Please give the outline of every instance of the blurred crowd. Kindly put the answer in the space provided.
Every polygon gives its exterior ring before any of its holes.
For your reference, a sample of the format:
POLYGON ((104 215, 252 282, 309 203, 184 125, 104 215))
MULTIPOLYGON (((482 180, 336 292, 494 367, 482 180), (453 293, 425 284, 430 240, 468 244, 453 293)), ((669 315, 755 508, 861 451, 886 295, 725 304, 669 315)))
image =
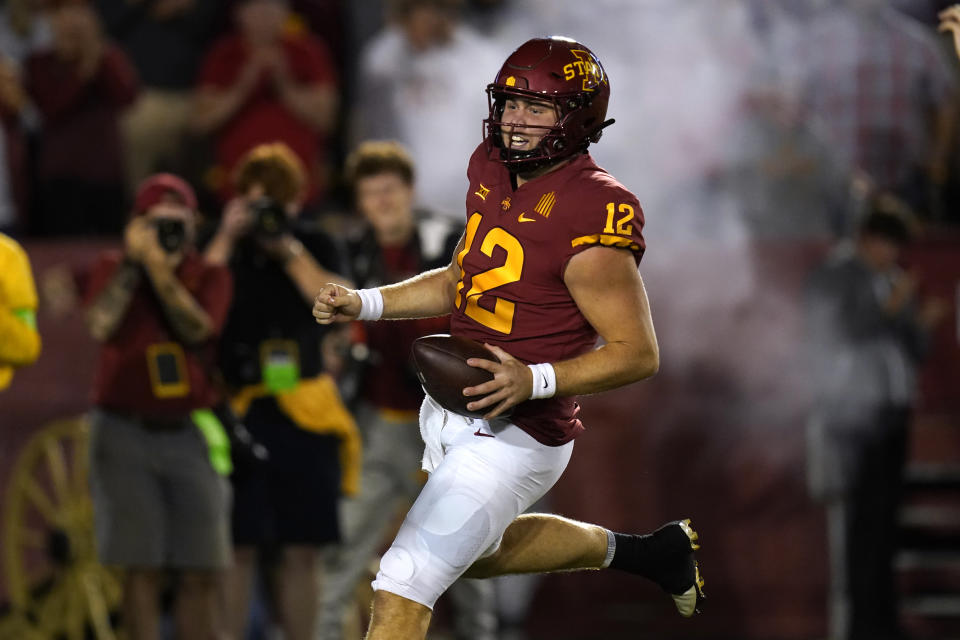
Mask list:
MULTIPOLYGON (((670 250, 714 243, 747 249, 752 242, 810 240, 839 245, 811 281, 809 308, 824 380, 821 410, 812 422, 819 449, 840 455, 850 472, 813 492, 837 508, 835 551, 844 557, 844 540, 887 526, 896 500, 850 515, 853 498, 901 472, 916 367, 924 353, 926 336, 946 314, 941 301, 918 299, 918 278, 897 268, 898 251, 912 238, 960 224, 960 69, 949 36, 937 33, 937 13, 949 4, 932 0, 596 0, 586 3, 527 0, 6 0, 0 12, 0 231, 18 239, 108 237, 120 244, 79 279, 91 334, 103 344, 95 388, 92 490, 98 514, 97 541, 103 561, 128 568, 124 617, 138 639, 156 634, 162 568, 181 569, 181 637, 244 637, 260 573, 271 618, 289 640, 359 636, 360 622, 347 613, 375 555, 419 487, 416 413, 422 393, 406 356, 416 336, 445 331, 444 319, 320 330, 308 314, 314 292, 328 280, 369 287, 395 282, 448 261, 462 229, 467 159, 480 141, 488 106, 483 90, 508 52, 530 37, 565 33, 593 47, 610 74, 618 144, 600 144, 591 152, 640 197, 648 216, 649 265, 662 269, 683 256, 670 250), (851 418, 845 383, 863 386, 864 370, 881 373, 851 418), (116 517, 146 502, 166 506, 136 519, 116 517), (838 348, 868 329, 873 339, 863 350, 838 348), (880 455, 883 461, 867 469, 855 461, 880 455), (203 440, 186 435, 186 423, 199 425, 203 440), (325 559, 316 551, 337 543, 325 559)), ((890 560, 886 546, 869 557, 837 560, 838 637, 888 637, 856 616, 889 605, 889 575, 860 579, 884 593, 850 598, 845 576, 890 560)), ((497 611, 494 587, 465 581, 451 590, 458 638, 497 638, 496 623, 522 622, 523 612, 497 611)), ((0 305, 29 320, 0 319, 21 333, 35 359, 37 297, 22 250, 3 244, 21 287, 6 289, 0 305)), ((740 296, 735 272, 728 292, 704 292, 693 308, 740 296)), ((29 359, 18 354, 0 362, 0 384, 29 359)), ((526 583, 507 603, 528 600, 526 583)))
POLYGON ((638 142, 599 151, 599 161, 646 197, 647 208, 672 211, 664 236, 670 240, 851 232, 855 225, 846 206, 852 181, 896 193, 926 220, 957 222, 956 65, 948 51, 949 39, 936 33, 936 11, 948 3, 919 0, 835 0, 687 2, 679 6, 656 0, 638 3, 604 0, 590 9, 538 0, 359 1, 291 0, 284 2, 225 0, 10 0, 0 10, 0 109, 4 124, 0 173, 0 229, 40 236, 119 234, 139 180, 161 170, 181 175, 197 189, 201 211, 214 220, 231 194, 231 174, 243 153, 259 143, 278 140, 290 146, 307 169, 306 202, 312 213, 342 211, 351 206, 342 163, 352 147, 365 139, 396 139, 407 146, 425 179, 417 187, 417 203, 458 222, 465 180, 459 161, 475 147, 486 108, 481 91, 507 50, 534 34, 569 33, 597 45, 616 85, 611 108, 627 138, 638 142))

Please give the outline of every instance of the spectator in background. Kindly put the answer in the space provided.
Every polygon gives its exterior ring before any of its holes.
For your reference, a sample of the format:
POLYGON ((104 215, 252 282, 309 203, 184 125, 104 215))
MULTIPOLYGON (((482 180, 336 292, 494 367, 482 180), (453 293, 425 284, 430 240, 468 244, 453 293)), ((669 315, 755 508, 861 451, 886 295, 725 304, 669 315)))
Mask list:
POLYGON ((133 187, 150 174, 160 170, 179 170, 190 111, 192 91, 201 60, 209 44, 217 18, 222 14, 223 4, 222 0, 96 0, 96 4, 108 33, 131 58, 143 85, 137 101, 124 117, 123 130, 129 184, 133 187))
POLYGON ((864 172, 873 182, 876 189, 893 192, 922 214, 938 215, 939 197, 931 197, 931 191, 941 188, 946 180, 949 156, 955 143, 956 91, 953 71, 948 64, 934 32, 880 0, 832 0, 803 27, 785 70, 788 95, 797 105, 800 117, 808 121, 832 147, 840 168, 846 173, 864 172))
POLYGON ((326 139, 335 122, 338 106, 335 69, 324 44, 301 29, 296 29, 286 0, 239 0, 234 12, 236 31, 216 44, 204 60, 192 112, 192 125, 196 132, 212 136, 217 164, 210 183, 225 199, 231 194, 231 185, 228 179, 239 159, 258 144, 281 141, 293 150, 307 170, 306 199, 311 200, 323 192, 327 150, 326 139))
POLYGON ((467 182, 463 169, 449 159, 468 156, 476 146, 477 126, 487 115, 485 104, 472 98, 477 86, 484 86, 500 65, 500 54, 486 39, 459 22, 460 0, 390 0, 389 5, 391 23, 369 42, 362 55, 353 136, 356 142, 368 139, 397 139, 408 148, 419 171, 432 178, 417 186, 417 202, 460 224, 467 182))
POLYGON ((51 47, 52 35, 49 23, 42 9, 43 0, 8 0, 0 5, 0 122, 3 126, 0 130, 0 230, 23 227, 29 206, 30 185, 27 172, 27 131, 36 129, 37 122, 36 114, 29 102, 23 86, 23 65, 28 55, 51 47))
POLYGON ((356 493, 359 476, 360 442, 355 423, 341 401, 332 377, 325 375, 321 352, 325 330, 317 326, 307 311, 320 288, 327 282, 343 282, 338 252, 331 240, 299 219, 306 185, 303 167, 292 149, 278 142, 254 147, 238 163, 234 187, 238 196, 227 204, 218 230, 205 251, 209 262, 230 267, 236 283, 236 294, 221 344, 220 370, 232 394, 232 406, 256 440, 268 448, 270 459, 246 476, 234 478, 235 499, 233 517, 235 564, 229 575, 227 597, 232 637, 243 638, 258 555, 272 571, 267 580, 275 609, 273 613, 287 640, 312 640, 318 597, 319 547, 339 540, 337 505, 341 492, 356 493))
POLYGON ((888 196, 873 200, 854 244, 842 244, 810 278, 807 299, 808 325, 817 403, 808 430, 810 483, 813 495, 827 504, 831 571, 831 637, 840 640, 898 640, 904 637, 899 629, 896 590, 892 564, 896 543, 897 521, 902 475, 907 449, 907 433, 916 396, 917 369, 929 343, 930 331, 946 313, 946 303, 937 299, 917 300, 917 274, 903 271, 896 263, 910 234, 904 217, 888 196))
POLYGON ((137 96, 137 75, 124 53, 104 38, 96 12, 82 0, 62 0, 50 9, 48 16, 54 35, 52 49, 30 55, 26 63, 26 87, 42 118, 37 163, 38 201, 32 225, 37 232, 46 235, 119 233, 123 227, 124 197, 123 155, 119 123, 122 112, 137 96))
POLYGON ((46 0, 6 0, 0 7, 0 50, 19 66, 32 52, 49 47, 52 41, 50 26, 41 9, 46 0))
POLYGON ((20 245, 10 237, 0 233, 0 390, 7 388, 12 380, 14 369, 31 364, 40 356, 41 342, 36 325, 37 295, 28 257, 20 245))
POLYGON ((25 173, 26 167, 26 143, 21 123, 21 116, 27 108, 27 97, 13 60, 0 54, 0 230, 17 227, 25 208, 27 186, 25 173))
POLYGON ((226 319, 232 292, 229 270, 205 262, 193 248, 197 201, 191 187, 170 173, 149 177, 137 191, 133 217, 126 226, 123 251, 102 254, 90 273, 87 320, 92 336, 102 343, 94 387, 95 408, 91 418, 90 470, 97 552, 102 563, 124 568, 123 623, 131 639, 160 640, 159 611, 162 580, 166 570, 178 571, 175 619, 179 640, 223 638, 219 601, 223 572, 230 560, 229 531, 230 490, 226 476, 230 471, 229 449, 223 427, 210 409, 219 401, 208 370, 214 356, 214 343, 226 319))
MULTIPOLYGON (((333 555, 321 595, 320 629, 316 640, 342 640, 344 612, 372 560, 394 532, 398 513, 409 509, 425 480, 419 470, 423 449, 417 412, 424 396, 409 353, 414 340, 423 335, 449 332, 449 317, 388 323, 364 323, 365 344, 369 352, 359 386, 359 406, 356 414, 364 442, 361 494, 342 501, 340 510, 343 542, 333 555)), ((448 263, 460 238, 457 230, 445 222, 416 215, 413 206, 414 166, 404 147, 392 142, 369 142, 361 144, 347 161, 347 176, 353 187, 356 207, 367 223, 362 233, 347 243, 352 275, 358 286, 371 287, 395 283, 448 263)), ((457 638, 464 640, 493 640, 496 636, 493 583, 474 580, 459 580, 450 591, 455 607, 457 638)))

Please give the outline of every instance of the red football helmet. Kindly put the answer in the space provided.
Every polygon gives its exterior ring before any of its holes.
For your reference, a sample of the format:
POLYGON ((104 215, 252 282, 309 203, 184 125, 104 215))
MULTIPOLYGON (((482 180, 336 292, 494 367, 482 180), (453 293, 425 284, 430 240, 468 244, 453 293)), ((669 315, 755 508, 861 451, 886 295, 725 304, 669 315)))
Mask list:
MULTIPOLYGON (((483 122, 487 146, 499 148, 502 162, 513 172, 529 171, 586 150, 590 143, 598 141, 604 128, 615 121, 605 119, 610 92, 609 80, 599 60, 587 47, 569 38, 554 36, 547 38, 531 39, 514 51, 507 59, 493 82, 487 86, 489 117, 483 122), (512 150, 504 146, 501 135, 502 117, 505 101, 511 97, 552 102, 558 116, 558 122, 551 127, 541 127, 545 132, 536 149, 521 151, 512 150)), ((531 129, 539 127, 524 125, 531 129)))

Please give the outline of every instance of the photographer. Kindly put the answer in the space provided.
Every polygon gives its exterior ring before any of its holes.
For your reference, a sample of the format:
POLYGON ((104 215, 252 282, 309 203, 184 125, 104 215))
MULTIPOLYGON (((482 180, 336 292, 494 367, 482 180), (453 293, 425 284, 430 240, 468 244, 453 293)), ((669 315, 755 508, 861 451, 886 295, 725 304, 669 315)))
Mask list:
POLYGON ((212 263, 228 265, 235 276, 237 291, 221 344, 220 366, 232 396, 232 406, 254 437, 268 449, 270 457, 250 474, 234 479, 235 497, 233 527, 236 563, 228 579, 228 608, 232 634, 243 638, 257 554, 268 560, 274 574, 266 582, 273 587, 274 616, 289 640, 311 639, 316 615, 319 547, 340 540, 336 506, 342 491, 355 492, 359 475, 360 442, 354 421, 342 404, 333 380, 323 373, 321 347, 325 332, 308 313, 315 295, 326 282, 341 282, 338 254, 331 240, 299 219, 305 187, 304 168, 294 153, 281 142, 254 147, 239 163, 235 178, 236 199, 227 204, 219 227, 205 254, 212 263))
POLYGON ((94 388, 95 407, 91 417, 90 472, 98 553, 101 562, 125 569, 123 622, 131 638, 158 639, 160 592, 165 569, 179 571, 176 607, 177 638, 223 638, 217 600, 224 569, 230 561, 228 518, 230 458, 223 429, 210 409, 219 400, 207 369, 214 356, 214 343, 226 318, 232 292, 230 273, 225 268, 207 264, 193 248, 196 201, 193 191, 182 179, 163 173, 144 180, 135 197, 134 216, 125 229, 124 251, 104 253, 91 271, 86 319, 92 336, 102 343, 94 388))

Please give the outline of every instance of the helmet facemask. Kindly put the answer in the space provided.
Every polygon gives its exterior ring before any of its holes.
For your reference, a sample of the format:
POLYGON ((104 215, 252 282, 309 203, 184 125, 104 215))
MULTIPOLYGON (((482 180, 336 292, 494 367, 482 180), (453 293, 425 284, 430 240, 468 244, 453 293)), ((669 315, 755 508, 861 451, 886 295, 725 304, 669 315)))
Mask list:
POLYGON ((614 122, 605 119, 610 90, 609 81, 600 62, 588 48, 572 39, 560 36, 534 38, 523 44, 507 58, 492 84, 487 87, 489 113, 483 125, 488 150, 499 149, 501 162, 512 172, 526 174, 555 164, 578 153, 585 152, 590 144, 599 140, 603 128, 614 122), (519 151, 504 143, 501 134, 504 126, 517 127, 503 122, 505 101, 512 99, 542 102, 552 105, 558 117, 557 122, 550 127, 522 124, 522 130, 545 132, 535 148, 519 151))
POLYGON ((587 148, 590 140, 584 140, 579 145, 571 143, 571 117, 581 105, 582 99, 581 95, 561 96, 545 95, 531 91, 525 91, 492 84, 487 87, 489 116, 484 122, 484 135, 489 147, 499 148, 500 159, 511 172, 520 173, 528 173, 557 162, 587 148), (551 126, 526 124, 518 125, 502 121, 506 101, 511 98, 529 101, 542 102, 551 105, 557 115, 557 122, 551 126), (513 150, 503 144, 502 127, 520 128, 541 136, 536 148, 525 150, 513 150))

